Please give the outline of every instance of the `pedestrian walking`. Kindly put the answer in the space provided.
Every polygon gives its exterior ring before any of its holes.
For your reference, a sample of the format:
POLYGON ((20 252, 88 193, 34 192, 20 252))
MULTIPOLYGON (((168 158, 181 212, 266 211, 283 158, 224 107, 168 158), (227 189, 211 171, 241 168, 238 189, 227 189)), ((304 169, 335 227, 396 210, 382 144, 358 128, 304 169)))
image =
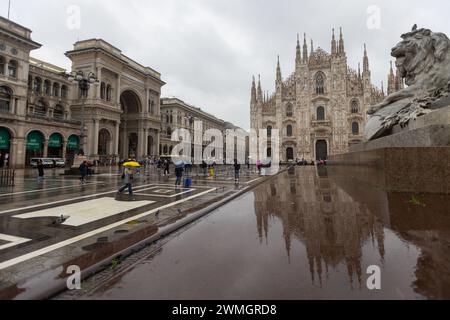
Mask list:
POLYGON ((257 160, 256 164, 259 175, 261 175, 261 170, 262 164, 260 160, 257 160))
POLYGON ((202 161, 201 167, 203 175, 204 176, 208 175, 207 174, 207 170, 208 166, 205 161, 202 161))
POLYGON ((88 167, 87 161, 83 161, 79 168, 80 174, 81 185, 82 184, 87 184, 86 176, 87 178, 89 168, 88 167))
POLYGON ((240 174, 241 166, 238 162, 239 161, 235 159, 234 162, 235 179, 235 182, 238 182, 240 178, 240 174))
POLYGON ((42 183, 44 179, 44 167, 43 162, 42 160, 38 160, 37 168, 38 172, 38 183, 42 183))
POLYGON ((164 176, 169 176, 170 174, 170 164, 168 160, 165 160, 163 165, 164 167, 164 176))
POLYGON ((177 187, 181 186, 183 174, 184 170, 182 166, 177 166, 175 169, 176 180, 175 185, 177 187))
POLYGON ((134 178, 133 171, 131 168, 125 168, 122 177, 124 181, 124 186, 119 189, 118 192, 119 194, 123 193, 128 187, 128 192, 130 197, 134 196, 133 195, 133 182, 134 178))

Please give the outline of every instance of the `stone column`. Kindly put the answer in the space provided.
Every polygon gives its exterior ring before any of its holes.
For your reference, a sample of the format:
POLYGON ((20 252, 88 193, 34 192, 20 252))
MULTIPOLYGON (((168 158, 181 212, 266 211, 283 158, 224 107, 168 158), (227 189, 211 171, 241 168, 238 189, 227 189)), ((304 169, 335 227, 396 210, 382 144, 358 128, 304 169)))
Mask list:
POLYGON ((43 158, 47 158, 48 156, 48 141, 49 140, 45 139, 44 143, 43 158))
POLYGON ((127 130, 127 124, 125 123, 123 128, 122 137, 122 150, 120 150, 122 160, 123 159, 127 158, 130 156, 128 155, 129 149, 129 140, 127 130))
POLYGON ((142 154, 146 157, 147 157, 149 152, 148 147, 148 129, 144 129, 144 154, 142 154))
POLYGON ((99 139, 99 129, 100 121, 97 119, 95 119, 94 122, 94 131, 93 129, 94 141, 93 146, 92 155, 98 155, 99 139))
POLYGON ((119 142, 120 128, 120 124, 121 123, 117 122, 115 124, 115 128, 114 145, 113 154, 117 156, 119 155, 119 142))
POLYGON ((161 134, 160 130, 157 130, 156 135, 157 139, 156 137, 156 150, 155 155, 161 156, 160 151, 161 138, 161 134))
POLYGON ((144 155, 144 145, 145 139, 144 134, 144 130, 140 125, 140 128, 138 130, 138 144, 137 153, 136 157, 140 158, 141 157, 144 155))
POLYGON ((117 105, 120 105, 120 101, 121 87, 121 77, 122 76, 118 75, 117 80, 116 98, 116 100, 117 105))
POLYGON ((63 148, 62 157, 65 161, 66 159, 67 145, 67 141, 65 140, 63 143, 63 148))
POLYGON ((96 97, 94 98, 100 99, 101 95, 101 90, 102 74, 102 69, 103 68, 99 67, 97 69, 97 78, 100 82, 100 84, 96 86, 95 85, 96 91, 96 97))

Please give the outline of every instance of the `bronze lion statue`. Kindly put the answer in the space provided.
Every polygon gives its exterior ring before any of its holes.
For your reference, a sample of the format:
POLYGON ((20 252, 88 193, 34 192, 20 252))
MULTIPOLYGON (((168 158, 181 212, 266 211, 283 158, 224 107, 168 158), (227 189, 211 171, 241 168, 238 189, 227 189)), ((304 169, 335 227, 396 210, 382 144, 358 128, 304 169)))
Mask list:
POLYGON ((443 98, 448 97, 450 80, 450 40, 444 33, 435 33, 428 29, 419 29, 415 26, 412 31, 401 36, 403 40, 393 48, 391 54, 396 60, 396 65, 401 77, 405 79, 407 87, 386 97, 380 104, 372 106, 368 111, 371 116, 366 127, 366 140, 372 140, 388 134, 394 125, 405 126, 409 121, 432 111, 428 108, 435 102, 443 98))

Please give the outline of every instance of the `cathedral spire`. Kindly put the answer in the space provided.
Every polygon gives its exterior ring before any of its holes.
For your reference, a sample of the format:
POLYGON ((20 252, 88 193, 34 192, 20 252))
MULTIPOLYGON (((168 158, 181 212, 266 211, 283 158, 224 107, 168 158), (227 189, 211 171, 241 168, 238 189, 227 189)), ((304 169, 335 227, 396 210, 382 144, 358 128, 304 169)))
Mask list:
POLYGON ((298 67, 301 63, 301 52, 300 41, 299 34, 297 34, 297 39, 296 56, 296 66, 298 67))
POLYGON ((388 95, 390 95, 395 92, 395 77, 392 64, 392 61, 390 61, 390 70, 388 78, 388 95))
POLYGON ((363 67, 363 73, 366 74, 370 72, 369 65, 369 59, 368 57, 366 44, 364 44, 364 50, 363 67))
POLYGON ((252 105, 257 103, 257 96, 256 89, 255 76, 253 76, 251 92, 251 103, 252 105))
POLYGON ((263 98, 262 90, 261 85, 261 77, 259 74, 258 78, 259 78, 258 82, 257 95, 257 100, 258 102, 262 102, 263 98))
POLYGON ((303 53, 303 59, 304 63, 307 63, 308 61, 308 49, 306 39, 306 32, 304 35, 303 53))
POLYGON ((282 81, 282 77, 280 63, 280 59, 279 55, 278 55, 276 76, 276 83, 277 85, 281 83, 282 81))
POLYGON ((314 52, 314 46, 313 39, 311 39, 311 54, 310 55, 312 56, 314 52))
POLYGON ((358 78, 361 79, 361 65, 362 64, 358 63, 358 78))
POLYGON ((331 52, 332 56, 336 56, 337 54, 337 44, 335 36, 335 30, 333 27, 332 32, 332 37, 331 48, 331 52))
POLYGON ((381 81, 381 92, 384 97, 384 83, 385 82, 381 81))
POLYGON ((340 27, 340 36, 339 45, 338 54, 341 56, 345 56, 345 49, 343 36, 342 27, 340 27))

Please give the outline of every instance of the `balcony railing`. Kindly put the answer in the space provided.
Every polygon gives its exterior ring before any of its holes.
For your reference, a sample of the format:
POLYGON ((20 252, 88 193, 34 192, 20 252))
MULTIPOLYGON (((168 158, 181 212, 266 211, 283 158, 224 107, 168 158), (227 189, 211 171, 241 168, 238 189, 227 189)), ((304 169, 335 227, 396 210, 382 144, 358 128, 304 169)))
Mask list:
POLYGON ((332 123, 331 120, 312 120, 312 127, 331 127, 332 123))

